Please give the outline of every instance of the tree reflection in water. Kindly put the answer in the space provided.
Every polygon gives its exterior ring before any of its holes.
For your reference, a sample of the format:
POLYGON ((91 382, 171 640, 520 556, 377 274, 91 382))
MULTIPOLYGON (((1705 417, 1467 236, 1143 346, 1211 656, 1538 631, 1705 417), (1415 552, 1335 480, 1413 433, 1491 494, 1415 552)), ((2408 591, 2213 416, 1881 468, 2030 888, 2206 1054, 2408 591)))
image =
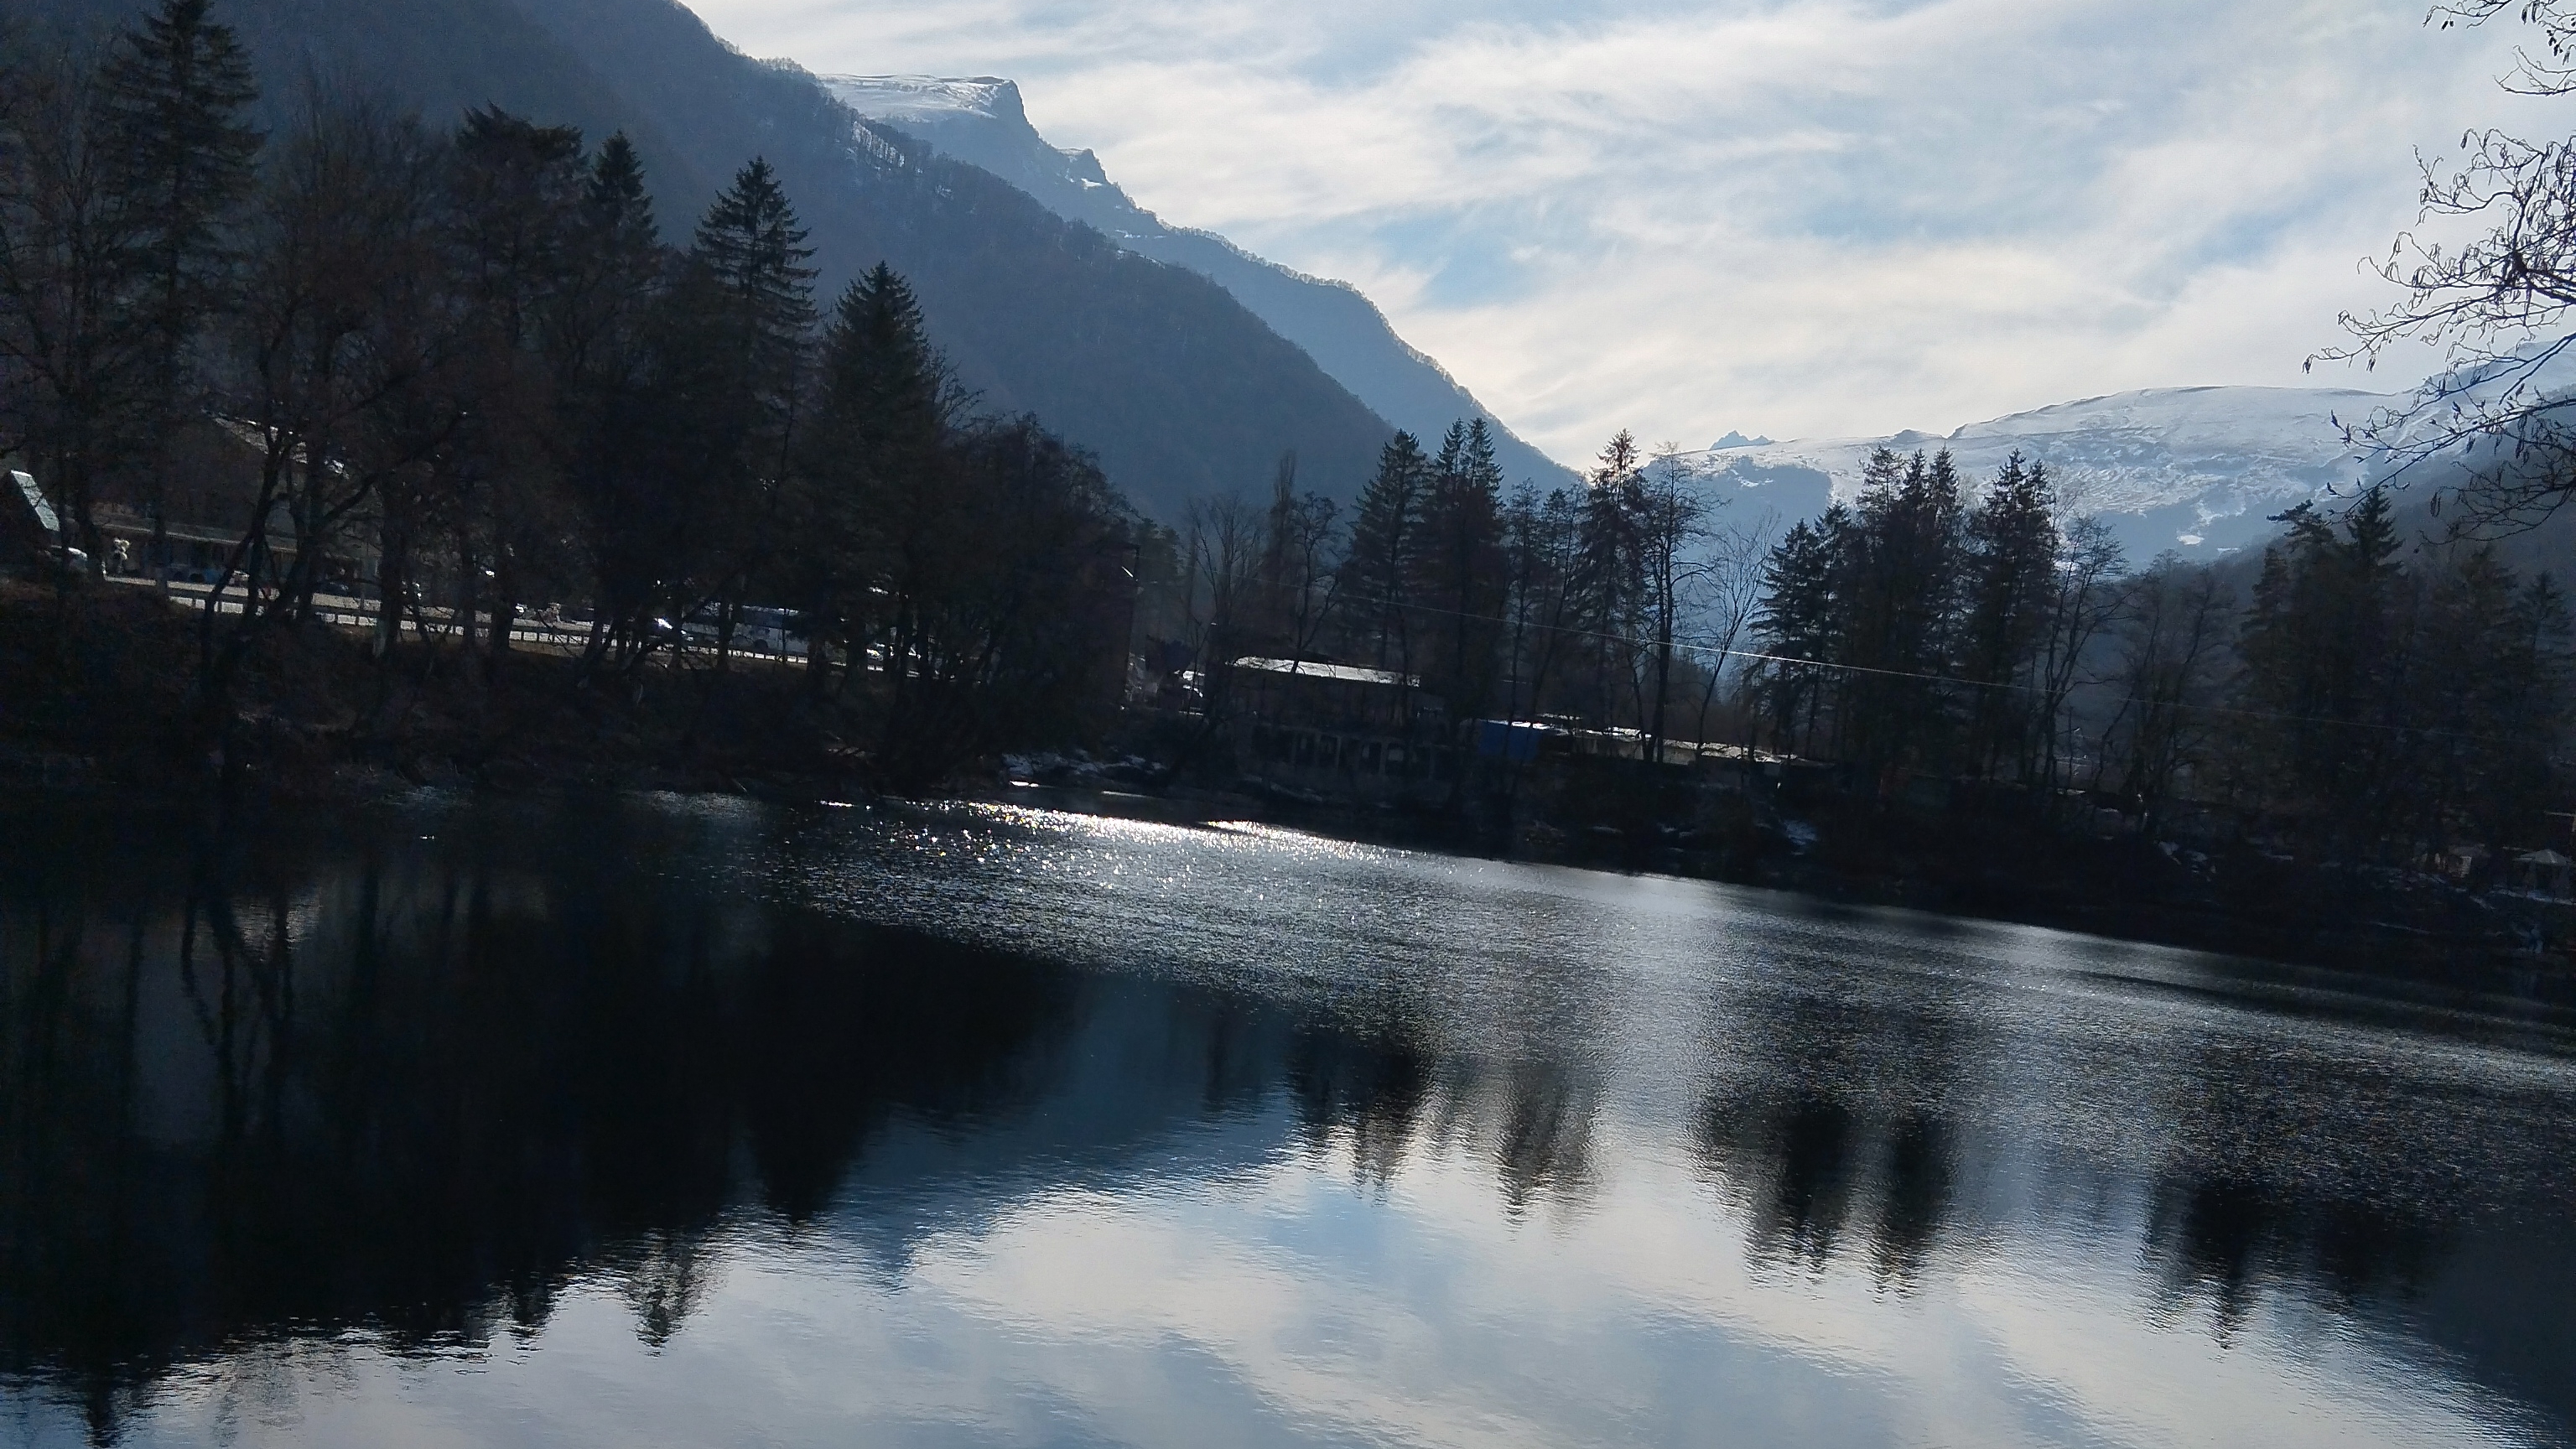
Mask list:
POLYGON ((895 1276, 935 1234, 996 1221, 1033 1196, 1296 1161, 1332 1169, 1381 1202, 1429 1159, 1471 1167, 1508 1230, 1530 1217, 1579 1226, 1660 1120, 1734 1222, 1754 1273, 1801 1283, 1853 1269, 1884 1300, 1906 1302, 1976 1245, 2047 1230, 2133 1243, 2160 1318, 2231 1340, 2267 1310, 2372 1315, 2390 1304, 2564 1423, 2565 1302, 2517 1333, 2496 1326, 2506 1307, 2572 1288, 2563 1215, 2533 1229, 2537 1251, 2494 1273, 2477 1266, 2499 1240, 2461 1225, 2487 1207, 2463 1181, 2510 1178, 2513 1140, 2460 1143, 2458 1161, 2401 1160, 2334 1111, 2401 1117, 2407 1102, 2309 1090, 2295 1061, 2145 1050, 2009 1020, 2000 972, 1906 979, 1904 964, 1866 958, 1674 977, 1699 1010, 1582 991, 1586 962, 1551 957, 1531 1008, 1452 1000, 1411 977, 1307 1000, 1166 971, 1079 967, 818 909, 727 870, 767 828, 718 812, 576 802, 511 811, 437 805, 231 828, 102 809, 21 807, 0 833, 0 1376, 76 1397, 102 1443, 173 1370, 266 1343, 327 1345, 353 1331, 399 1355, 535 1341, 579 1282, 607 1284, 645 1347, 670 1345, 713 1291, 725 1235, 744 1226, 848 1247, 895 1276), (1636 1038, 1621 1012, 1672 1015, 1671 1037, 1636 1038), (2030 1116, 2026 1081, 2048 1084, 2067 1122, 2030 1116), (2137 1129, 2112 1140, 2077 1114, 2088 1105, 2137 1129), (1621 1086, 1626 1040, 1655 1071, 1621 1086))
POLYGON ((592 1262, 613 1271, 647 1341, 661 1343, 689 1313, 704 1269, 699 1245, 737 1196, 738 1151, 764 1202, 791 1223, 822 1212, 873 1128, 898 1112, 960 1123, 1026 1099, 1033 1057, 1079 1013, 1069 977, 1028 962, 683 891, 570 854, 560 876, 462 848, 415 855, 366 833, 331 833, 290 848, 254 831, 215 839, 174 830, 69 839, 40 858, 13 852, 0 892, 0 1141, 10 1167, 0 1194, 0 1313, 8 1371, 86 1384, 94 1420, 108 1421, 117 1391, 192 1355, 268 1333, 322 1336, 360 1325, 416 1347, 489 1340, 498 1321, 534 1333, 570 1275, 592 1262))

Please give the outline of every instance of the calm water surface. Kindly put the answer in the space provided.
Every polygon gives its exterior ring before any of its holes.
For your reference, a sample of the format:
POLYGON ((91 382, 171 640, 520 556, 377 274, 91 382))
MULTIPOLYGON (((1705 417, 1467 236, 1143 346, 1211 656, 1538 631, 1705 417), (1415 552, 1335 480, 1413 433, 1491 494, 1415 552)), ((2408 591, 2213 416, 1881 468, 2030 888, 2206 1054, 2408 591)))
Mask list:
POLYGON ((1455 1445, 2564 1444, 2576 1441, 2576 1034, 2561 1016, 2054 932, 1832 909, 1761 891, 1350 846, 1257 827, 1180 828, 975 806, 900 812, 663 800, 533 804, 430 798, 209 837, 184 820, 91 807, 0 805, 0 1445, 1455 1445))

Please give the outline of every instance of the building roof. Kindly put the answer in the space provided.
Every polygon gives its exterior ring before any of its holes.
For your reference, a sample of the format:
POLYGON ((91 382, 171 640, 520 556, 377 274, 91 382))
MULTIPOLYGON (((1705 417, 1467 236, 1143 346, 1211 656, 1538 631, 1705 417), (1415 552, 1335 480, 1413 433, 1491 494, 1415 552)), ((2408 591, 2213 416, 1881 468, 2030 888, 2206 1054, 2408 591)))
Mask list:
POLYGON ((1286 659, 1247 657, 1233 660, 1233 667, 1239 670, 1313 678, 1341 682, 1413 688, 1421 685, 1418 678, 1391 671, 1286 659))
POLYGON ((33 478, 25 471, 11 470, 9 476, 16 490, 41 527, 48 533, 59 534, 61 530, 57 516, 33 478))

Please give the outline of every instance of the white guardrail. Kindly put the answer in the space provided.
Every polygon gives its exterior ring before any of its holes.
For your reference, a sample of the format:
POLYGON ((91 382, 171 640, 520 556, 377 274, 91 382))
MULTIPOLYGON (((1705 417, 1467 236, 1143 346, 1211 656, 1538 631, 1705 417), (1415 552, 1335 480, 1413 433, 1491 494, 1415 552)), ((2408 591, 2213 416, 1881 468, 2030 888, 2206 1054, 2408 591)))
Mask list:
MULTIPOLYGON (((553 625, 523 620, 513 623, 510 640, 568 656, 578 656, 590 641, 589 623, 553 625)), ((363 632, 374 629, 379 621, 375 604, 346 596, 316 595, 313 615, 332 626, 363 632)), ((407 613, 399 626, 414 637, 445 638, 455 634, 454 610, 442 608, 422 610, 417 617, 407 613)), ((208 585, 173 582, 168 591, 173 601, 195 610, 204 610, 214 590, 208 585)), ((792 664, 801 667, 807 661, 799 654, 773 654, 737 647, 736 657, 792 664)), ((236 587, 214 603, 219 613, 241 614, 245 606, 236 587)), ((670 652, 712 653, 712 646, 694 639, 685 639, 665 648, 670 652)), ((110 576, 109 583, 133 587, 155 588, 155 581, 146 577, 110 576)))

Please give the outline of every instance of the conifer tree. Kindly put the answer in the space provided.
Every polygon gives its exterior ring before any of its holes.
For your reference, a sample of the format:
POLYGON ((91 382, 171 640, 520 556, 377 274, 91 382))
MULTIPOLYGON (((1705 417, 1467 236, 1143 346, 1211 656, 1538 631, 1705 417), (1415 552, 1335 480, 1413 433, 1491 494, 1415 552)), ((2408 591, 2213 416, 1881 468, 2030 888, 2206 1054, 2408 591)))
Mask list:
POLYGON ((2055 502, 2044 464, 2026 466, 2018 451, 2008 457, 1966 525, 1965 617, 1960 630, 1958 672, 1967 686, 1964 766, 1986 777, 2026 760, 2033 732, 2044 727, 2033 704, 2041 696, 2027 685, 2047 636, 2060 538, 2054 514, 2055 502))
POLYGON ((2400 542, 2384 490, 2365 491, 2336 527, 2306 503, 2280 516, 2288 535, 2267 550, 2240 638, 2250 751, 2242 760, 2239 788, 2251 797, 2280 799, 2288 806, 2290 827, 2332 850, 2357 846, 2389 804, 2385 787, 2397 654, 2393 649, 2400 573, 2396 558, 2400 542))
MULTIPOLYGON (((945 561, 937 550, 951 533, 943 514, 952 503, 943 453, 952 424, 953 388, 946 365, 931 343, 919 304, 906 281, 883 262, 845 288, 821 343, 820 388, 813 424, 799 446, 802 462, 790 512, 805 565, 792 587, 812 617, 810 639, 843 638, 855 651, 882 634, 891 658, 908 657, 918 625, 917 601, 945 561)), ((817 667, 808 684, 819 693, 825 671, 817 667)))
POLYGON ((775 543, 790 462, 795 450, 813 317, 811 248, 773 169, 757 158, 743 168, 703 217, 681 268, 682 279, 664 310, 656 407, 677 475, 665 484, 680 495, 667 517, 666 547, 687 565, 666 570, 665 577, 687 581, 677 602, 684 610, 715 606, 719 665, 727 658, 740 592, 775 543))
POLYGON ((712 204, 698 228, 687 259, 710 342, 735 371, 739 395, 730 401, 737 413, 726 421, 740 434, 743 451, 736 464, 750 477, 773 485, 783 470, 783 450, 789 445, 808 337, 814 321, 812 247, 770 165, 755 157, 712 204))
POLYGON ((1873 792, 1891 782, 1890 773, 1936 754, 1948 724, 1940 680, 1948 671, 1958 589, 1963 520, 1958 478, 1946 449, 1928 459, 1919 452, 1903 460, 1881 448, 1867 466, 1853 518, 1844 635, 1835 724, 1838 749, 1862 768, 1873 792))
POLYGON ((116 190, 129 217, 135 287, 130 303, 148 321, 156 351, 143 410, 160 447, 142 465, 142 491, 155 532, 151 552, 156 571, 167 556, 168 443, 195 409, 200 384, 190 356, 212 313, 227 305, 237 242, 231 232, 254 183, 253 166, 265 137, 245 119, 259 92, 248 59, 231 27, 211 21, 209 0, 165 0, 140 26, 117 35, 104 68, 99 101, 116 153, 116 190))
POLYGON ((1852 526, 1850 511, 1837 502, 1814 522, 1798 521, 1771 551, 1765 567, 1764 590, 1754 627, 1763 652, 1771 656, 1764 671, 1766 697, 1774 731, 1790 750, 1814 751, 1816 719, 1841 646, 1845 577, 1842 566, 1852 526))
POLYGON ((2532 838, 2537 800, 2546 798, 2551 780, 2551 744, 2564 736, 2567 614, 2553 582, 2544 573, 2525 584, 2500 562, 2491 546, 2481 546, 2437 564, 2414 645, 2406 723, 2422 730, 2408 772, 2415 835, 2437 843, 2466 835, 2480 844, 2532 838))
MULTIPOLYGON (((586 187, 582 137, 574 128, 540 125, 494 107, 469 111, 448 147, 446 198, 470 404, 442 469, 456 551, 469 581, 490 574, 488 668, 497 669, 508 651, 516 608, 529 591, 562 578, 570 509, 560 487, 562 451, 553 440, 561 414, 552 392, 561 372, 548 347, 563 293, 574 281, 571 253, 580 242, 586 187)), ((398 544, 399 486, 386 492, 387 543, 398 544)))
POLYGON ((1617 724, 1624 701, 1632 718, 1638 714, 1637 615, 1641 590, 1631 494, 1638 488, 1640 457, 1633 435, 1623 429, 1602 449, 1583 496, 1572 595, 1571 623, 1580 633, 1579 646, 1589 666, 1584 712, 1603 728, 1617 724))
POLYGON ((1379 668, 1409 673, 1413 664, 1408 611, 1424 545, 1423 516, 1432 479, 1432 465, 1411 433, 1399 431, 1382 449, 1377 470, 1364 489, 1354 518, 1344 566, 1349 581, 1342 592, 1350 600, 1358 641, 1379 668))
POLYGON ((251 188, 254 164, 265 138, 245 117, 259 92, 247 57, 231 27, 211 21, 209 0, 166 0, 136 28, 119 33, 104 68, 99 100, 117 153, 118 185, 134 214, 134 243, 150 289, 141 300, 173 348, 183 345, 198 314, 221 301, 223 270, 236 244, 226 229, 251 188))
POLYGON ((1502 477, 1487 424, 1481 417, 1452 425, 1435 460, 1426 510, 1419 596, 1426 606, 1425 622, 1441 641, 1433 665, 1436 689, 1460 718, 1482 715, 1490 689, 1499 611, 1502 603, 1502 477))
POLYGON ((660 480, 663 436, 653 374, 664 287, 674 268, 660 237, 642 159, 622 132, 603 141, 586 168, 567 278, 548 322, 568 480, 583 517, 591 582, 598 595, 583 668, 597 668, 614 654, 627 663, 642 656, 652 643, 649 621, 659 604, 664 530, 658 512, 672 492, 660 480))
POLYGON ((550 327, 564 393, 577 394, 615 378, 629 378, 642 364, 641 323, 668 268, 642 161, 630 140, 621 132, 610 135, 593 155, 583 180, 571 261, 550 327))

